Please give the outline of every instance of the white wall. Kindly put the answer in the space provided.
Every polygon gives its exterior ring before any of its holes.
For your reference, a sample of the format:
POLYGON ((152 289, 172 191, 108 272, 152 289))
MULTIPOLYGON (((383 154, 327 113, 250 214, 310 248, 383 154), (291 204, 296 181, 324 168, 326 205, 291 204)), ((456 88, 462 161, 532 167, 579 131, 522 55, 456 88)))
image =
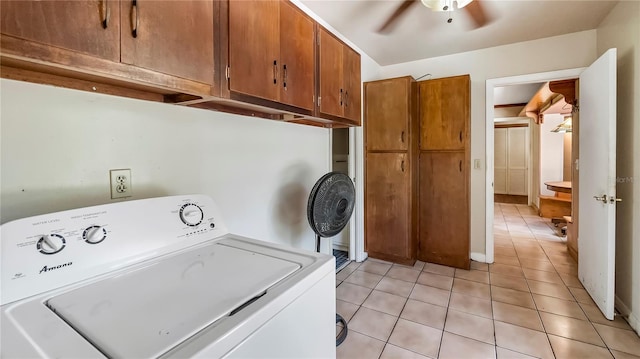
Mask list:
POLYGON ((315 251, 315 237, 306 220, 306 203, 309 192, 317 179, 329 170, 329 130, 228 114, 13 81, 2 79, 0 83, 1 121, 1 219, 3 223, 13 219, 71 208, 111 202, 109 188, 109 169, 132 168, 133 199, 179 194, 203 193, 211 196, 217 201, 232 232, 315 251))
POLYGON ((629 315, 629 321, 636 331, 640 331, 640 156, 640 104, 638 100, 640 96, 640 1, 621 1, 616 6, 597 28, 597 53, 602 54, 609 48, 616 47, 618 56, 617 81, 617 197, 624 199, 617 206, 616 235, 616 307, 625 315, 629 315))
POLYGON ((549 181, 554 182, 563 181, 564 159, 564 134, 550 132, 565 120, 563 116, 558 114, 549 114, 544 116, 544 120, 540 127, 540 181, 539 186, 540 190, 539 195, 553 196, 556 193, 547 189, 544 183, 549 181))
POLYGON ((467 74, 471 75, 471 160, 480 159, 484 165, 479 169, 471 169, 471 252, 485 254, 485 229, 486 225, 485 204, 485 165, 486 161, 485 140, 485 81, 489 79, 588 66, 596 59, 596 29, 576 33, 507 45, 462 53, 382 67, 381 78, 387 78, 406 75, 417 77, 430 73, 435 78, 467 74))

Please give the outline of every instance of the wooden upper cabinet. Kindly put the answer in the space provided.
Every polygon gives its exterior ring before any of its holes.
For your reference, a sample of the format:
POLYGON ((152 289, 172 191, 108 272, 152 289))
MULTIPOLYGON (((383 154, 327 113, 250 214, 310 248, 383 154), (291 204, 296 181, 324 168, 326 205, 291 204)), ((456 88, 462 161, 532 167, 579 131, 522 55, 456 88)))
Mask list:
POLYGON ((361 61, 360 54, 348 47, 346 45, 343 50, 344 64, 344 79, 345 83, 344 116, 348 119, 359 124, 361 123, 361 61))
POLYGON ((282 103, 312 111, 314 106, 314 21, 296 7, 288 2, 275 0, 250 0, 231 0, 229 4, 229 60, 230 72, 229 89, 233 92, 282 103))
POLYGON ((115 62, 120 62, 120 8, 117 1, 84 1, 80 0, 64 1, 29 1, 25 0, 11 1, 2 0, 0 4, 0 32, 4 35, 10 35, 18 38, 65 49, 79 52, 115 62))
POLYGON ((234 92, 254 96, 273 101, 277 101, 279 96, 278 71, 280 66, 278 62, 279 54, 280 29, 279 24, 279 1, 247 0, 229 0, 229 62, 230 72, 229 89, 234 92))
POLYGON ((214 36, 214 21, 213 2, 198 0, 164 1, 150 1, 146 0, 128 1, 123 0, 120 4, 121 8, 122 49, 121 62, 175 76, 209 84, 213 84, 214 70, 214 56, 213 52, 214 36))
POLYGON ((341 42, 325 29, 319 26, 318 37, 319 35, 319 63, 319 110, 321 114, 339 117, 343 117, 343 99, 344 85, 343 74, 344 66, 342 53, 344 47, 341 42))
POLYGON ((365 145, 367 151, 405 151, 409 150, 410 123, 412 110, 411 105, 411 89, 413 81, 411 77, 405 77, 364 83, 365 109, 364 117, 366 122, 366 141, 365 145))
POLYGON ((326 116, 344 118, 353 124, 360 125, 361 121, 361 70, 360 55, 335 37, 325 29, 319 26, 319 83, 319 109, 320 117, 326 116))
POLYGON ((468 75, 423 81, 419 82, 419 97, 420 127, 421 131, 420 138, 420 150, 464 150, 469 137, 467 122, 470 115, 470 79, 468 75))
POLYGON ((280 86, 280 102, 311 111, 314 109, 315 83, 315 57, 314 32, 315 24, 313 20, 291 3, 282 0, 280 4, 280 57, 282 65, 282 86, 280 86))

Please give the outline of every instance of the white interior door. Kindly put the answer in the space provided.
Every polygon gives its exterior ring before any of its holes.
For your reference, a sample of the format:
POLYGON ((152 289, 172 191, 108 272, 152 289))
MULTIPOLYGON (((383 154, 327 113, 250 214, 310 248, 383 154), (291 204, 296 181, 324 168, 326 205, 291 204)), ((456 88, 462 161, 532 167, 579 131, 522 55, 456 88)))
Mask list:
POLYGON ((608 320, 614 320, 615 245, 616 181, 616 49, 610 49, 580 75, 579 109, 579 215, 579 239, 578 244, 579 266, 579 279, 608 320))
POLYGON ((496 128, 494 132, 494 193, 499 194, 508 194, 507 183, 507 128, 496 128))
POLYGON ((528 127, 513 127, 508 129, 508 162, 507 164, 508 172, 507 176, 508 182, 507 186, 508 194, 515 195, 527 195, 528 191, 528 186, 527 182, 528 176, 528 127))

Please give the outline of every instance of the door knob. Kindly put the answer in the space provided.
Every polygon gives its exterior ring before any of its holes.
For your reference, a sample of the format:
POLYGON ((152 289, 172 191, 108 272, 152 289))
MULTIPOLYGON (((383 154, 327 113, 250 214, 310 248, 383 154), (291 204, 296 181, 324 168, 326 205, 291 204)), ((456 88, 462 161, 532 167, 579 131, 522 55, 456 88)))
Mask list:
POLYGON ((595 199, 598 201, 602 201, 603 203, 607 203, 607 195, 605 194, 601 196, 594 196, 594 200, 595 199))

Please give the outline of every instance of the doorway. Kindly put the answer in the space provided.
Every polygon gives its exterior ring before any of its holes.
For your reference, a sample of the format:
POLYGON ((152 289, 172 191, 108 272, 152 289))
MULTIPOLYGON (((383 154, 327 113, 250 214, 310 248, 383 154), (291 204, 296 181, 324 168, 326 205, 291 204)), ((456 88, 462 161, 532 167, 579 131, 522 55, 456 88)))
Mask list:
MULTIPOLYGON (((352 171, 353 165, 352 147, 350 131, 348 128, 331 129, 331 171, 344 173, 353 179, 352 171)), ((353 225, 355 212, 349 224, 339 234, 329 239, 331 246, 332 253, 336 258, 336 270, 340 270, 350 262, 354 258, 351 247, 353 235, 353 225)))
MULTIPOLYGON (((485 191, 486 195, 486 227, 485 231, 486 245, 486 263, 494 263, 494 219, 495 207, 494 202, 495 186, 494 188, 495 178, 494 174, 495 164, 494 121, 491 120, 495 118, 494 99, 494 89, 497 87, 535 83, 541 83, 550 81, 577 78, 584 68, 564 70, 494 79, 486 80, 486 144, 486 187, 485 191)), ((535 201, 529 189, 529 199, 535 201)), ((531 168, 535 168, 535 164, 531 168)))

